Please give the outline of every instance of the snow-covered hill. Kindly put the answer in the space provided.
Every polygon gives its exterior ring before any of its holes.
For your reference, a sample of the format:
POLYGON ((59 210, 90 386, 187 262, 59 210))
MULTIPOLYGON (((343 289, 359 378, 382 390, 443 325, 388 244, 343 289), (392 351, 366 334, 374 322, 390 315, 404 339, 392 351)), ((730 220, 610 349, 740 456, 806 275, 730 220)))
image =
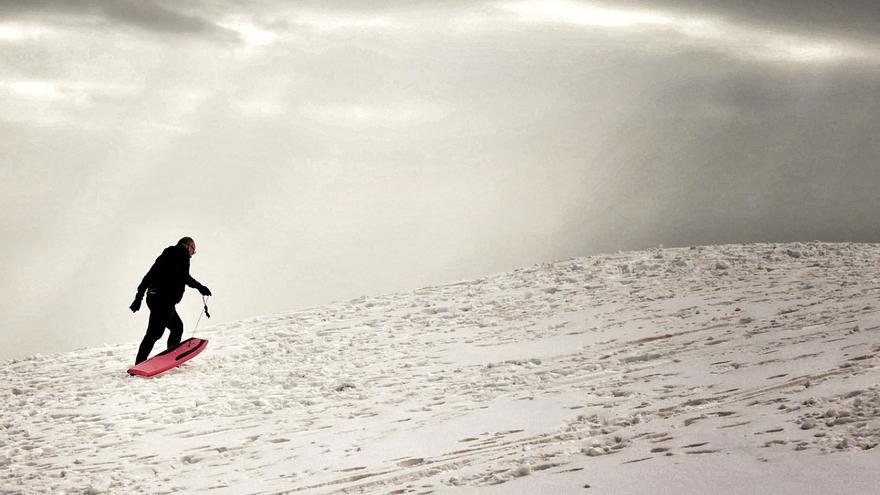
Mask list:
POLYGON ((880 482, 880 392, 877 354, 880 349, 880 245, 811 243, 662 249, 573 259, 466 282, 256 318, 198 332, 211 342, 203 355, 153 380, 125 375, 140 334, 126 344, 0 363, 0 493, 195 493, 216 494, 287 493, 590 493, 594 494, 735 493, 877 493, 880 482))

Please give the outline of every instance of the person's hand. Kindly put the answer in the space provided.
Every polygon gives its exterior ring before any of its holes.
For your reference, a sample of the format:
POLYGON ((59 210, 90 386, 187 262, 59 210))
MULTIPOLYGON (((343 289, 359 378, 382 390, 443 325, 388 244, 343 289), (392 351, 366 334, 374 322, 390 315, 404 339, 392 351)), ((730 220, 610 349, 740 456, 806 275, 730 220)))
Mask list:
POLYGON ((134 313, 138 311, 140 309, 141 305, 141 298, 136 297, 132 304, 130 306, 130 310, 134 313))
POLYGON ((204 296, 212 296, 212 294, 210 290, 205 286, 201 286, 198 290, 204 296))

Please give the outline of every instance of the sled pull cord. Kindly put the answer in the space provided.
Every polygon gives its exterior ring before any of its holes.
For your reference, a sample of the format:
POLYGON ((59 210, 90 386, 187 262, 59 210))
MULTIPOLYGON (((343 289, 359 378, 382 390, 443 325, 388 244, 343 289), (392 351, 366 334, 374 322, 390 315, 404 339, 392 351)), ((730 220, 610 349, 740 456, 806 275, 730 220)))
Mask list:
POLYGON ((207 301, 207 297, 210 297, 202 295, 203 302, 203 312, 200 312, 199 317, 195 325, 194 326, 193 331, 190 338, 192 338, 198 326, 202 316, 202 314, 205 314, 210 319, 210 315, 208 310, 207 301))

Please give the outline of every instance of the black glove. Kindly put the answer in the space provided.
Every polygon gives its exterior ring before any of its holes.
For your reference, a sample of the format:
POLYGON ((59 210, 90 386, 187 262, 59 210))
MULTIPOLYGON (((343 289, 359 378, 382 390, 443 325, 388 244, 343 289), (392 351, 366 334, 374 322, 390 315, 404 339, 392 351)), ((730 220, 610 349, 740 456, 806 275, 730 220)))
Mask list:
POLYGON ((133 313, 138 311, 139 310, 141 306, 142 298, 140 297, 136 297, 130 307, 130 309, 133 313))
POLYGON ((211 291, 205 286, 203 285, 198 288, 198 289, 200 293, 204 296, 210 296, 212 295, 211 291))

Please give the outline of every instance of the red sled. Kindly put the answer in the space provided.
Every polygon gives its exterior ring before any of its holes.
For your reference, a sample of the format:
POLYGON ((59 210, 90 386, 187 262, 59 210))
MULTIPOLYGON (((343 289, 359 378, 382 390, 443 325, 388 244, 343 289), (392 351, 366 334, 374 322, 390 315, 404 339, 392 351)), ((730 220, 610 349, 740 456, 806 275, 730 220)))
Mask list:
POLYGON ((128 370, 128 374, 149 377, 151 377, 178 366, 191 359, 203 351, 207 344, 208 340, 197 338, 191 338, 180 343, 180 344, 138 364, 128 370))

